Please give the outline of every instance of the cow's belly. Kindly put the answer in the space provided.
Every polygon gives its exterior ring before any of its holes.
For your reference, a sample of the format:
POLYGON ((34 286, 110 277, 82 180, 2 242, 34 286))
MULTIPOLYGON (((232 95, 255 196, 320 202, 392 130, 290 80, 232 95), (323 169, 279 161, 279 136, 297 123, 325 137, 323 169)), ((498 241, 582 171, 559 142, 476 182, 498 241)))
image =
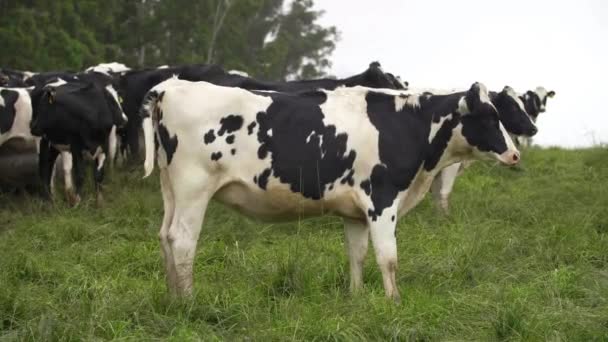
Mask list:
POLYGON ((266 221, 290 221, 305 217, 311 217, 331 214, 355 220, 364 220, 365 216, 357 202, 356 195, 353 191, 333 192, 326 199, 316 200, 311 200, 291 191, 285 186, 270 188, 265 191, 253 186, 239 182, 234 182, 225 185, 214 195, 214 199, 234 209, 247 216, 266 221))

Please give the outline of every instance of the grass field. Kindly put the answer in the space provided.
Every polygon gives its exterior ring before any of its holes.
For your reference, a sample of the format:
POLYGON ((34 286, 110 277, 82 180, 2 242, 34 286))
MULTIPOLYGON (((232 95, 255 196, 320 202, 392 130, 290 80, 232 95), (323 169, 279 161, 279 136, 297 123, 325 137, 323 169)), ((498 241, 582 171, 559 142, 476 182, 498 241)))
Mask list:
POLYGON ((163 215, 157 175, 141 181, 141 167, 132 173, 115 173, 106 189, 106 206, 96 210, 91 194, 79 208, 71 209, 60 203, 53 207, 33 197, 0 196, 0 340, 261 340, 411 340, 501 340, 608 341, 608 149, 597 148, 585 150, 533 149, 526 152, 521 170, 513 170, 478 162, 459 179, 452 200, 452 211, 449 217, 438 216, 429 198, 398 224, 400 306, 385 299, 381 277, 370 250, 365 269, 365 290, 352 297, 348 291, 348 270, 340 219, 327 217, 286 224, 267 224, 248 220, 214 203, 208 212, 195 264, 195 297, 187 301, 172 301, 166 294, 157 233, 163 215))

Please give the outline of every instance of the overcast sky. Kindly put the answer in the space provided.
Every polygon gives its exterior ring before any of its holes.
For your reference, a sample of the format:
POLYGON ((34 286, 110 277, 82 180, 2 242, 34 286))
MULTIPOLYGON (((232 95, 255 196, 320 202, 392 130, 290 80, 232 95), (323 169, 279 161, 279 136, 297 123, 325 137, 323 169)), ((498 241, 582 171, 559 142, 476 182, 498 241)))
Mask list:
POLYGON ((414 87, 449 88, 464 88, 479 80, 493 90, 500 90, 506 84, 522 92, 540 85, 557 92, 556 96, 548 101, 546 113, 541 114, 538 121, 539 131, 534 142, 546 146, 557 145, 567 147, 588 146, 599 142, 608 143, 608 112, 604 105, 608 92, 608 0, 511 0, 507 1, 477 0, 316 0, 316 7, 326 12, 320 21, 324 25, 334 25, 341 31, 341 38, 333 55, 331 73, 339 77, 348 76, 361 72, 374 60, 380 61, 385 71, 400 75, 414 87))

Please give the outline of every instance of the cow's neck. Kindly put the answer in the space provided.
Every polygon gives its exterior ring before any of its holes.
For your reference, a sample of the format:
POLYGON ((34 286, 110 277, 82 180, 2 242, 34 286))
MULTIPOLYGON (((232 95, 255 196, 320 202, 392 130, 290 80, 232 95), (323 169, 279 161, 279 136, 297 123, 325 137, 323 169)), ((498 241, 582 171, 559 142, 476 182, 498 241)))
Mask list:
POLYGON ((460 130, 460 114, 456 111, 459 102, 462 96, 447 95, 437 97, 433 100, 421 104, 423 112, 430 113, 428 120, 431 127, 429 133, 428 139, 429 143, 427 147, 424 161, 410 185, 401 203, 399 210, 399 216, 404 215, 416 206, 424 197, 429 190, 434 179, 442 169, 452 164, 466 160, 468 154, 465 149, 457 148, 463 143, 461 134, 453 134, 460 130))

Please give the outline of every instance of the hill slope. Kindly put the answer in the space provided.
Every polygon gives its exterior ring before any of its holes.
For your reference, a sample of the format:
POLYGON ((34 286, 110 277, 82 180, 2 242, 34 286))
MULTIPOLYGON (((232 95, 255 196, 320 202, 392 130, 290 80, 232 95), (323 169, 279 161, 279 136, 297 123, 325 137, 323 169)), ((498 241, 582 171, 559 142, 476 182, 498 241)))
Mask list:
POLYGON ((517 171, 478 162, 457 181, 450 217, 438 216, 428 198, 398 225, 399 266, 398 283, 404 301, 399 306, 384 299, 381 278, 370 251, 365 269, 366 289, 352 297, 348 292, 348 271, 340 219, 328 217, 287 224, 266 224, 250 221, 216 204, 209 209, 199 246, 195 267, 196 297, 191 301, 174 303, 166 297, 157 233, 163 214, 157 176, 140 182, 141 169, 129 175, 116 173, 106 190, 106 206, 96 210, 91 200, 72 210, 60 203, 53 207, 34 198, 0 196, 0 339, 59 339, 80 340, 126 338, 143 340, 170 338, 177 341, 192 339, 321 340, 395 339, 402 340, 608 340, 608 149, 571 150, 526 150, 522 170, 517 171))

